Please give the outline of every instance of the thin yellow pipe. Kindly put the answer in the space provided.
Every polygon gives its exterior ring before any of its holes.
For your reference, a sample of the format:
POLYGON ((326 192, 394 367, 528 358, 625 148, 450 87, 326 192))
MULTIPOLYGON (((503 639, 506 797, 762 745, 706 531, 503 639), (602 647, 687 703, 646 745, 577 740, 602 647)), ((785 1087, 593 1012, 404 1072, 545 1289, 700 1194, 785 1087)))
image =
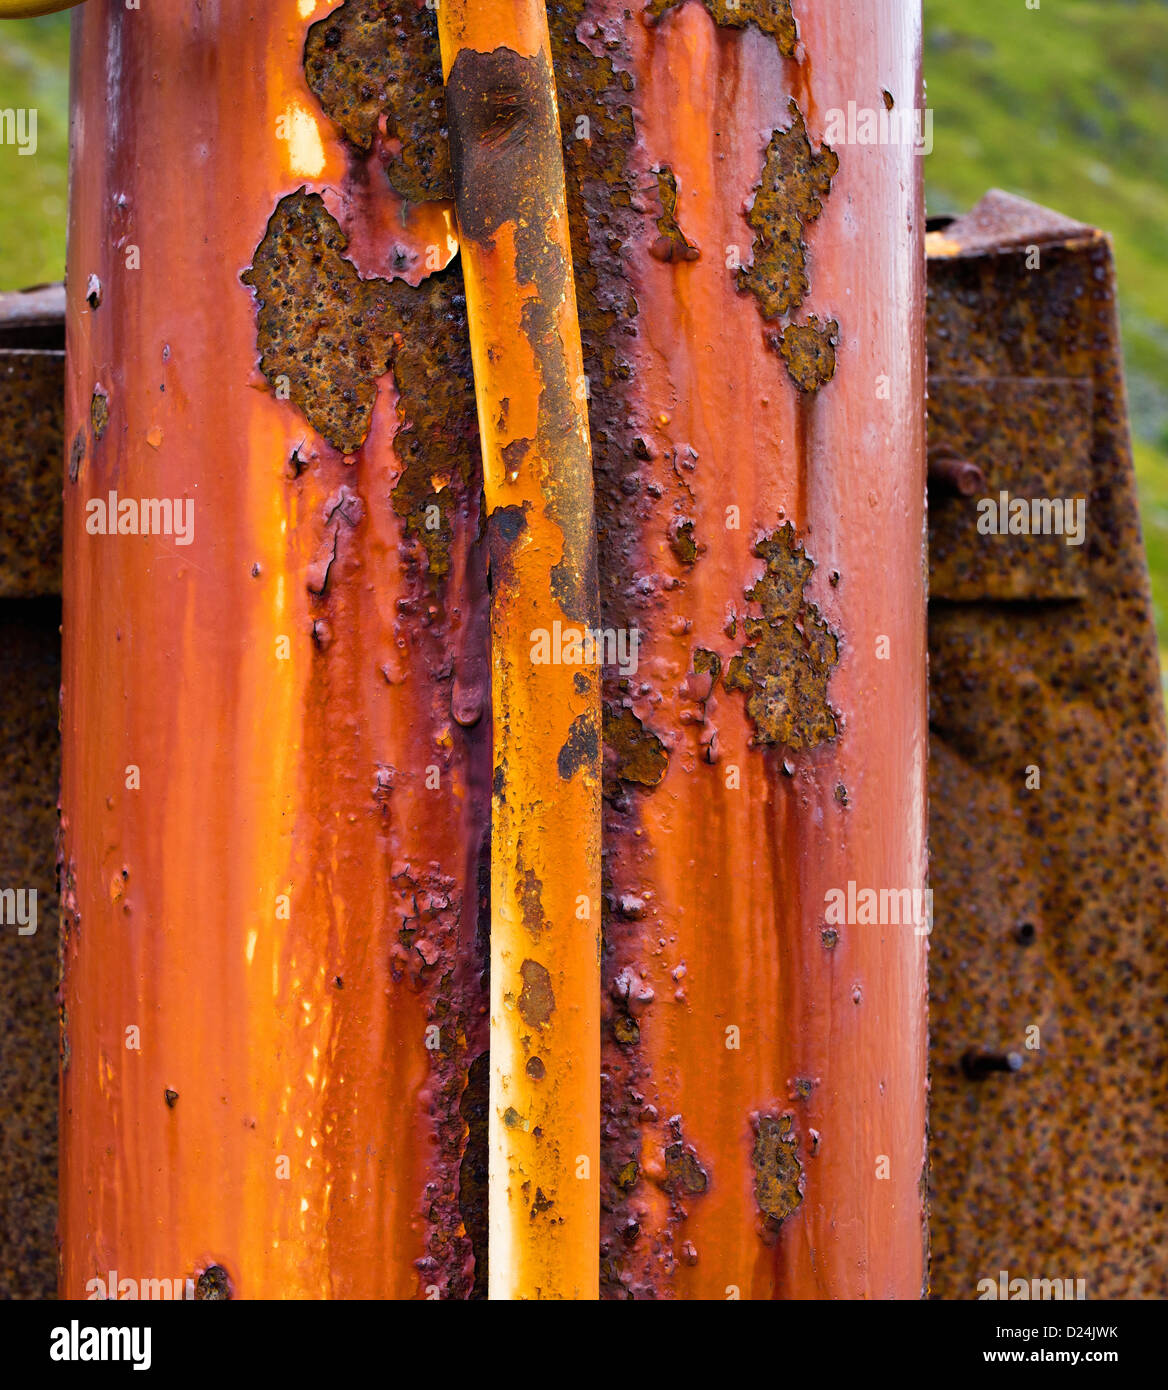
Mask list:
POLYGON ((599 1189, 600 671, 583 635, 597 626, 595 528, 587 401, 569 241, 562 155, 545 6, 537 0, 442 0, 438 15, 484 468, 492 583, 492 685, 495 781, 492 809, 492 860, 489 1172, 489 1297, 499 1299, 598 1297, 599 1189))

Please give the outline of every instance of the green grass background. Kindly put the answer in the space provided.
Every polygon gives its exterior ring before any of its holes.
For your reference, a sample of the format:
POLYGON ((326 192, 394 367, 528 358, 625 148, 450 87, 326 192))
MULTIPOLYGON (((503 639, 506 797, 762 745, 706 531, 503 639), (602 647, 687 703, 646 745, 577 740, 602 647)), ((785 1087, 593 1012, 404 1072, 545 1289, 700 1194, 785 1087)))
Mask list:
MULTIPOLYGON (((1138 481, 1162 653, 1168 664, 1168 275, 1168 0, 1042 0, 1039 9, 1027 9, 1026 0, 925 0, 927 100, 935 115, 935 149, 927 164, 930 214, 955 213, 970 207, 991 185, 1004 188, 1111 232, 1116 248, 1138 481)), ((0 106, 38 108, 38 155, 21 158, 11 146, 0 146, 0 290, 58 278, 63 274, 66 196, 68 15, 0 23, 0 106)))

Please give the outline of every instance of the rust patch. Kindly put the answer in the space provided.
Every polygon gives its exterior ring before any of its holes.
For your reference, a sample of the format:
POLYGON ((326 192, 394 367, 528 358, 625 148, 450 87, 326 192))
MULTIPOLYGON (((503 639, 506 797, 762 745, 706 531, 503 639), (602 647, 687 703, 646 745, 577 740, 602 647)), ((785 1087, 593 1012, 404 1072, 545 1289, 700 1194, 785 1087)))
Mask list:
POLYGON ((722 673, 722 662, 719 654, 708 649, 698 648, 694 650, 693 669, 696 674, 710 674, 712 682, 716 683, 722 673))
MULTIPOLYGON (((810 290, 805 237, 807 225, 819 217, 839 165, 838 156, 826 145, 813 150, 799 105, 792 99, 788 105, 792 119, 787 131, 775 130, 768 145, 763 170, 747 220, 755 233, 751 264, 738 269, 738 289, 755 295, 764 321, 773 322, 796 313, 810 290)), ((801 392, 815 393, 835 376, 839 326, 833 319, 822 324, 814 315, 806 324, 789 324, 767 335, 768 344, 782 357, 790 376, 801 392)))
POLYGON ((789 1114, 762 1114, 755 1122, 755 1139, 751 1159, 755 1175, 754 1193, 757 1204, 770 1230, 777 1229, 778 1225, 796 1210, 803 1198, 803 1169, 798 1157, 798 1137, 793 1128, 793 1117, 789 1114))
POLYGON ((389 183, 402 197, 415 202, 453 197, 436 15, 431 8, 394 0, 345 0, 344 4, 308 29, 303 60, 308 85, 329 117, 359 149, 369 151, 375 144, 389 183))
POLYGON ((280 200, 255 254, 253 265, 239 277, 256 292, 260 368, 278 395, 290 397, 313 427, 335 448, 346 454, 357 451, 368 435, 379 377, 388 371, 396 348, 392 327, 411 291, 404 283, 361 278, 355 266, 343 256, 348 239, 319 196, 302 188, 280 200))
POLYGON ((745 618, 746 647, 730 661, 723 681, 727 690, 745 691, 747 712, 756 729, 755 743, 797 750, 813 747, 837 736, 837 720, 826 695, 831 670, 838 662, 838 639, 804 592, 815 568, 790 522, 756 544, 754 553, 766 561, 766 571, 745 595, 762 608, 763 618, 745 618))
POLYGON ((68 474, 70 483, 74 484, 78 481, 82 464, 85 458, 87 445, 84 431, 83 427, 77 431, 70 450, 68 474))
POLYGON ((229 1301, 232 1296, 230 1280, 226 1270, 222 1266, 212 1265, 197 1277, 194 1298, 198 1301, 229 1301))
POLYGON ((780 332, 768 334, 768 343, 784 360, 790 377, 801 391, 811 393, 817 392, 835 376, 839 326, 834 319, 821 325, 817 317, 813 316, 806 323, 789 325, 780 332))
POLYGON ((660 235, 649 250, 656 259, 666 262, 695 261, 700 257, 700 249, 687 238, 680 228, 677 217, 678 201, 678 184, 672 169, 668 164, 657 167, 655 171, 662 214, 655 222, 660 235))
POLYGON ((674 1196, 703 1194, 709 1186, 709 1177, 693 1146, 683 1141, 679 1117, 674 1117, 669 1121, 673 1134, 673 1141, 664 1147, 665 1175, 663 1187, 674 1196))
POLYGON ((746 219, 755 233, 751 265, 738 269, 739 288, 756 296, 764 319, 772 322, 797 310, 808 293, 807 254, 804 239, 807 225, 819 217, 839 165, 838 157, 826 144, 817 152, 813 151, 799 104, 792 98, 788 105, 792 120, 788 129, 774 131, 767 148, 762 177, 746 219))
POLYGON ((668 762, 668 751, 658 736, 646 728, 629 707, 606 705, 603 714, 603 733, 605 749, 613 779, 652 788, 660 782, 668 762))
POLYGON ((96 439, 100 440, 104 434, 108 425, 110 415, 108 393, 102 386, 96 385, 92 395, 90 413, 93 432, 96 439))
POLYGON ((558 755, 557 764, 559 776, 568 781, 583 768, 595 767, 600 756, 600 743, 599 732, 592 712, 587 712, 577 717, 571 725, 568 736, 558 755))
POLYGON ((531 959, 524 959, 520 971, 524 983, 518 1001, 518 1008, 522 1019, 532 1027, 540 1028, 547 1024, 555 1008, 555 999, 549 973, 543 965, 531 959))
MULTIPOLYGON (((792 13, 791 0, 701 0, 718 26, 743 29, 752 24, 761 31, 774 36, 783 55, 789 57, 795 56, 798 38, 796 23, 792 13)), ((686 0, 651 0, 643 13, 650 23, 657 23, 666 13, 684 4, 686 0)))
POLYGON ((669 542, 673 554, 680 564, 691 566, 697 562, 699 547, 694 535, 695 523, 687 518, 676 522, 670 527, 669 542))
POLYGON ((519 901, 524 923, 534 939, 538 939, 545 922, 542 906, 542 882, 531 868, 524 869, 521 860, 518 866, 520 877, 519 901))
POLYGON ((482 470, 465 299, 460 269, 454 265, 427 278, 415 291, 401 291, 395 301, 398 318, 394 328, 399 337, 393 364, 399 426, 393 449, 403 470, 391 496, 408 534, 424 547, 430 575, 438 580, 449 573, 454 520, 482 470))
POLYGON ((343 256, 348 239, 319 196, 301 189, 280 201, 251 267, 240 278, 256 292, 260 367, 277 394, 289 398, 330 445, 347 454, 359 449, 368 435, 380 377, 392 368, 397 391, 395 453, 403 469, 391 496, 408 535, 422 546, 431 578, 442 579, 449 571, 453 524, 481 467, 463 283, 456 266, 434 274, 415 289, 403 281, 361 278, 355 266, 343 256))

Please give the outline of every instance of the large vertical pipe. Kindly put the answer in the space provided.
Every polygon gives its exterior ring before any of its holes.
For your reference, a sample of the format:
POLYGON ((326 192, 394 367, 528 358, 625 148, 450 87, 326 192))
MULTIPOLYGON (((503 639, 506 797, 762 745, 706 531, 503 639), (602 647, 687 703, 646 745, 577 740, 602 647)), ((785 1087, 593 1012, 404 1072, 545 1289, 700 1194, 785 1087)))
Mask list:
MULTIPOLYGON (((475 1136, 486 1047, 480 930, 490 769, 485 656, 485 586, 471 546, 478 527, 474 409, 457 272, 449 268, 439 203, 422 218, 324 112, 305 71, 306 35, 337 7, 298 0, 204 7, 90 0, 75 18, 68 333, 63 712, 62 1293, 83 1298, 94 1280, 194 1279, 204 1297, 466 1297, 486 1248, 475 1136), (146 535, 143 501, 181 509, 169 531, 146 535)), ((332 99, 354 75, 330 39, 313 79, 332 99)))
POLYGON ((545 7, 539 0, 443 0, 438 17, 476 388, 490 545, 494 747, 491 944, 490 1293, 495 1298, 595 1298, 598 1285, 600 778, 599 655, 592 651, 598 608, 591 455, 557 106, 545 7))
POLYGON ((922 167, 914 136, 921 102, 919 5, 898 0, 774 1, 654 0, 629 22, 620 0, 556 0, 552 17, 578 262, 593 272, 580 297, 590 376, 604 626, 641 630, 638 669, 612 669, 606 682, 602 1290, 617 1298, 919 1297, 922 1288, 926 1059, 926 935, 925 909, 924 282, 922 167))

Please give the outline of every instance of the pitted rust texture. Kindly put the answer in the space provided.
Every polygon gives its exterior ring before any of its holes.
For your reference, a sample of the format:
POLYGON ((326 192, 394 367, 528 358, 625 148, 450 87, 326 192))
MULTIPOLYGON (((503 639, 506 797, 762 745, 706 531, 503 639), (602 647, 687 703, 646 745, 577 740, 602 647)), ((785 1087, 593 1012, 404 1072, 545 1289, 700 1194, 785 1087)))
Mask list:
POLYGON ((1090 464, 1093 429, 1092 380, 970 378, 936 379, 930 390, 929 417, 933 440, 961 439, 961 456, 981 469, 985 485, 969 498, 929 487, 930 591, 934 599, 969 600, 1055 600, 1087 597, 1091 546, 1090 464), (1025 502, 1026 524, 1046 518, 1033 507, 1053 498, 1077 508, 1081 500, 1086 526, 1080 544, 1072 544, 1065 515, 1059 514, 1061 534, 986 534, 979 526, 1000 525, 1004 492, 1012 503, 1025 502), (984 503, 996 503, 987 516, 984 503))
POLYGON ((762 608, 762 619, 747 617, 743 623, 747 645, 726 666, 724 688, 745 692, 747 713, 754 725, 756 745, 781 746, 798 752, 835 738, 838 731, 836 716, 828 701, 828 677, 838 661, 839 640, 804 593, 815 567, 789 522, 756 544, 753 552, 767 563, 765 572, 745 594, 762 608))
POLYGON ((821 325, 817 316, 811 316, 805 324, 790 324, 780 332, 768 334, 768 343, 783 358, 790 376, 800 390, 807 393, 817 392, 834 377, 836 369, 836 348, 838 344, 839 324, 833 319, 821 325))
POLYGON ((662 215, 655 220, 660 235, 650 248, 650 253, 658 260, 669 262, 692 261, 700 258, 700 249, 686 237, 679 225, 677 214, 679 197, 676 176, 669 165, 660 165, 656 171, 658 194, 662 208, 662 215))
MULTIPOLYGON (((655 598, 638 587, 643 538, 661 518, 639 471, 655 429, 644 402, 634 397, 630 341, 637 336, 637 306, 630 277, 629 256, 646 234, 639 192, 646 171, 636 165, 637 133, 630 99, 634 86, 628 36, 589 20, 587 0, 549 0, 547 8, 558 97, 579 322, 590 384, 589 411, 598 542, 606 582, 601 597, 603 626, 620 630, 636 628, 639 613, 653 609, 655 598)), ((631 1163, 641 1172, 646 1074, 638 1046, 641 1025, 611 995, 623 953, 639 947, 637 918, 614 909, 614 903, 632 900, 632 890, 613 881, 606 865, 602 913, 602 997, 606 1013, 602 1038, 601 1213, 601 1295, 606 1298, 656 1297, 665 1287, 666 1252, 640 1233, 631 1163)), ((634 835, 638 822, 637 789, 612 778, 615 767, 642 765, 649 784, 658 782, 665 766, 665 746, 651 734, 633 763, 611 742, 640 744, 642 728, 630 709, 613 725, 610 712, 603 725, 606 768, 603 836, 611 841, 634 835)), ((605 702, 620 709, 624 696, 618 672, 604 675, 605 702)))
MULTIPOLYGON (((719 26, 743 29, 752 24, 763 32, 774 36, 783 55, 792 58, 796 53, 798 37, 790 0, 701 0, 707 10, 719 26)), ((669 11, 680 7, 686 0, 651 0, 643 12, 649 21, 656 23, 669 11)))
POLYGON ((54 351, 25 351, 0 349, 0 482, 4 499, 0 511, 0 598, 22 598, 59 593, 61 588, 64 383, 64 352, 54 351))
POLYGON ((403 197, 414 202, 451 198, 452 185, 445 119, 445 104, 435 12, 416 0, 345 0, 344 4, 308 28, 303 59, 307 81, 324 110, 357 148, 368 151, 376 143, 390 184, 403 197))
MULTIPOLYGON (((930 422, 931 443, 1020 469, 1056 462, 1043 435, 1060 398, 1074 411, 1093 401, 1087 464, 1087 539, 1076 565, 1081 598, 1053 598, 1042 548, 1023 535, 977 537, 987 547, 1013 547, 1009 601, 998 593, 999 562, 965 571, 969 586, 959 601, 933 596, 929 614, 931 871, 936 907, 930 955, 932 1294, 947 1298, 976 1298, 978 1280, 1008 1268, 1011 1277, 1082 1277, 1088 1298, 1163 1298, 1168 1292, 1168 1255, 1161 1239, 1166 1184, 1161 1136, 1168 1089, 1163 1063, 1168 835, 1165 801, 1168 761, 1159 668, 1130 455, 1111 252, 1105 236, 1005 195, 994 194, 933 242, 929 270, 930 394, 944 401, 944 417, 930 422), (1022 1070, 970 1081, 960 1067, 964 1053, 1022 1053, 1022 1070), (1027 268, 1029 246, 1041 248, 1041 269, 1027 268)), ((1080 421, 1055 427, 1071 452, 1050 482, 1057 495, 1070 495, 1081 472, 1080 421)), ((936 536, 940 578, 963 537, 936 536)))
MULTIPOLYGON (((790 100, 791 125, 784 131, 775 129, 767 148, 762 176, 746 218, 755 233, 751 264, 738 269, 738 289, 755 295, 764 321, 772 322, 792 316, 802 305, 810 289, 805 238, 807 226, 819 217, 840 163, 836 154, 825 144, 816 152, 810 144, 803 115, 795 99, 790 100)), ((767 334, 768 343, 783 358, 791 378, 802 392, 817 392, 835 375, 839 325, 832 319, 821 325, 814 316, 804 325, 789 323, 767 334)))
POLYGON ((556 1007, 554 993, 549 973, 543 965, 531 959, 524 959, 520 971, 523 984, 517 1004, 520 1015, 526 1023, 535 1028, 541 1028, 548 1023, 556 1007))
POLYGON ((412 989, 420 990, 441 978, 444 967, 457 956, 460 910, 456 881, 433 864, 424 867, 407 862, 396 865, 392 881, 396 896, 397 941, 390 954, 390 969, 395 982, 407 976, 412 989))
POLYGON ((482 473, 471 355, 461 271, 454 265, 429 277, 415 290, 398 295, 396 332, 400 337, 393 362, 393 375, 398 395, 397 410, 400 426, 393 445, 402 472, 392 494, 394 508, 402 518, 408 532, 425 550, 430 576, 439 580, 449 573, 454 520, 463 513, 469 493, 482 473))
POLYGON ((53 1299, 56 1295, 58 1006, 56 1002, 58 897, 54 871, 59 768, 58 693, 60 685, 60 601, 53 597, 0 602, 0 811, 0 890, 36 890, 37 931, 21 937, 16 924, 0 924, 0 1034, 4 1041, 4 1065, 0 1073, 0 1299, 53 1299))
POLYGON ((279 395, 286 382, 288 396, 329 444, 346 455, 359 449, 368 435, 379 377, 389 370, 396 348, 394 331, 402 306, 412 293, 405 283, 361 278, 355 266, 343 256, 348 240, 319 195, 302 188, 280 200, 249 268, 239 278, 256 293, 260 368, 279 395))
MULTIPOLYGON (((467 1130, 458 1177, 458 1205, 474 1262, 474 1282, 465 1298, 474 1301, 486 1301, 488 1280, 488 1247, 489 1087, 490 1075, 489 1052, 483 1052, 470 1063, 458 1112, 467 1130)), ((531 1070, 532 1058, 528 1064, 529 1075, 531 1070)))
MULTIPOLYGON (((482 1021, 473 1015, 474 1001, 458 972, 463 938, 462 918, 477 906, 463 902, 454 878, 442 872, 438 864, 396 863, 392 881, 396 896, 397 940, 390 954, 392 978, 427 998, 427 1028, 436 1029, 436 1045, 426 1049, 431 1067, 428 1108, 436 1120, 437 1145, 421 1200, 427 1223, 427 1253, 416 1262, 424 1287, 438 1287, 441 1298, 463 1299, 486 1295, 478 1286, 485 1270, 476 1263, 485 1253, 485 1193, 486 1141, 476 1126, 485 1126, 487 1101, 476 1065, 481 1063, 482 1021)), ((487 910, 484 851, 477 908, 480 936, 487 910)))
POLYGON ((519 286, 531 286, 535 293, 523 300, 522 323, 540 373, 538 443, 551 480, 546 513, 563 534, 563 556, 551 575, 551 591, 565 616, 590 624, 597 622, 597 563, 592 500, 592 468, 588 442, 574 426, 576 382, 568 380, 557 316, 568 289, 570 268, 548 231, 557 211, 553 190, 559 186, 561 157, 554 79, 544 53, 524 57, 504 47, 486 55, 462 48, 446 79, 451 153, 461 236, 489 246, 503 225, 514 225, 515 271, 519 286))
POLYGON ((754 1195, 768 1235, 773 1235, 784 1220, 796 1210, 803 1198, 803 1169, 798 1157, 798 1136, 795 1132, 791 1114, 760 1114, 755 1121, 755 1139, 750 1159, 754 1172, 754 1195))

